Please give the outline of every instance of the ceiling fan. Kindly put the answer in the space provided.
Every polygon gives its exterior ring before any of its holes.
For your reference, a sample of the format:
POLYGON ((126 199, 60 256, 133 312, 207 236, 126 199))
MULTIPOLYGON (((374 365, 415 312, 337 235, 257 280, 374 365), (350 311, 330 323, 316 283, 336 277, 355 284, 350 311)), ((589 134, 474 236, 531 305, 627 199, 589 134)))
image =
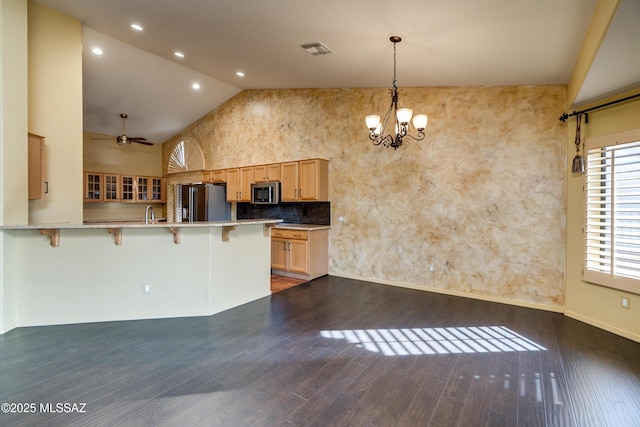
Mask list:
MULTIPOLYGON (((123 113, 119 115, 122 119, 122 134, 114 138, 119 145, 124 145, 131 144, 132 142, 151 146, 154 145, 152 142, 148 142, 146 138, 138 137, 130 137, 126 135, 125 128, 125 121, 129 115, 123 113)), ((110 138, 91 138, 97 140, 113 140, 114 136, 110 138)))

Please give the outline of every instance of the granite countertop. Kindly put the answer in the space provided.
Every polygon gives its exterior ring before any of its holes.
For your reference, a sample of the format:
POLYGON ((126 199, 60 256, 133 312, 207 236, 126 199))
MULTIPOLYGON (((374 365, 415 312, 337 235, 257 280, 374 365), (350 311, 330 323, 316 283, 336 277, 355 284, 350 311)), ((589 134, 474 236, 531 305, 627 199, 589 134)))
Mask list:
POLYGON ((297 230, 310 231, 326 229, 330 229, 330 226, 323 225, 305 224, 301 224, 285 223, 281 222, 274 226, 274 228, 283 229, 297 230))
POLYGON ((153 223, 145 224, 144 220, 123 221, 119 220, 108 220, 101 222, 89 222, 82 224, 58 223, 27 224, 23 225, 10 225, 0 226, 0 228, 17 230, 26 229, 97 229, 124 228, 193 228, 216 227, 226 227, 261 224, 276 224, 282 222, 282 219, 249 219, 245 220, 225 221, 211 221, 195 222, 191 223, 187 222, 167 222, 157 221, 153 223))
MULTIPOLYGON (((144 223, 146 219, 142 218, 120 218, 118 219, 102 219, 84 220, 82 224, 95 224, 116 223, 144 223)), ((167 218, 156 218, 152 220, 150 218, 149 223, 167 222, 167 218)))

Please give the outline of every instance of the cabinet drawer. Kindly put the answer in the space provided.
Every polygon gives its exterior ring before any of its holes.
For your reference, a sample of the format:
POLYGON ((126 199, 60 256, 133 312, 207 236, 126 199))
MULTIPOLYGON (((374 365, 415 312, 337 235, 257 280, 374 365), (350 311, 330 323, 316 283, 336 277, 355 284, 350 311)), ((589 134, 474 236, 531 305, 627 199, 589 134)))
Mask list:
POLYGON ((271 233, 272 237, 287 239, 302 240, 308 240, 308 231, 304 230, 295 230, 285 229, 273 228, 271 233))

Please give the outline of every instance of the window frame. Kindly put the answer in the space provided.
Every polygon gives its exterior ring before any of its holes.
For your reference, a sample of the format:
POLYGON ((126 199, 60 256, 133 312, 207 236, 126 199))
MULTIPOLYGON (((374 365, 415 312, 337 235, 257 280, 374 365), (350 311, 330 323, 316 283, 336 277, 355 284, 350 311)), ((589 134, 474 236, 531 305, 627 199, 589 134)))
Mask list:
MULTIPOLYGON (((582 210, 583 214, 582 239, 582 256, 583 262, 582 277, 585 282, 591 283, 615 289, 636 294, 640 294, 640 276, 636 278, 618 275, 611 273, 605 273, 588 268, 588 223, 587 225, 589 204, 588 195, 589 151, 595 149, 607 147, 614 147, 625 144, 640 142, 640 128, 636 128, 614 133, 586 138, 584 147, 585 165, 585 172, 583 175, 583 193, 582 210)), ((612 270, 615 263, 614 250, 614 245, 616 232, 614 222, 611 226, 611 252, 610 250, 612 270)), ((638 170, 640 173, 640 162, 638 162, 638 170)), ((640 207, 638 211, 640 214, 640 207)))

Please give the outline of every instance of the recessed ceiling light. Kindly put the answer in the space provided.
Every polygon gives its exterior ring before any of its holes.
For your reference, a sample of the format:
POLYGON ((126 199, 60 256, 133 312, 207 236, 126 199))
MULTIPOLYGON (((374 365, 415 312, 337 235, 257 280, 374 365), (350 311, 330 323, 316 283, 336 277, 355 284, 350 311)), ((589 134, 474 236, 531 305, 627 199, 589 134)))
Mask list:
POLYGON ((174 54, 175 56, 180 58, 184 58, 184 53, 178 51, 174 52, 174 54))
POLYGON ((192 86, 192 88, 196 90, 200 89, 200 87, 201 87, 199 83, 193 83, 192 86))
POLYGON ((143 27, 140 25, 136 23, 132 23, 134 24, 131 24, 131 28, 132 28, 137 31, 143 31, 143 27))
POLYGON ((243 77, 245 76, 244 72, 240 71, 237 71, 236 74, 238 77, 243 77))
POLYGON ((92 50, 92 52, 96 55, 101 55, 103 54, 103 50, 102 49, 98 47, 94 47, 92 50))

